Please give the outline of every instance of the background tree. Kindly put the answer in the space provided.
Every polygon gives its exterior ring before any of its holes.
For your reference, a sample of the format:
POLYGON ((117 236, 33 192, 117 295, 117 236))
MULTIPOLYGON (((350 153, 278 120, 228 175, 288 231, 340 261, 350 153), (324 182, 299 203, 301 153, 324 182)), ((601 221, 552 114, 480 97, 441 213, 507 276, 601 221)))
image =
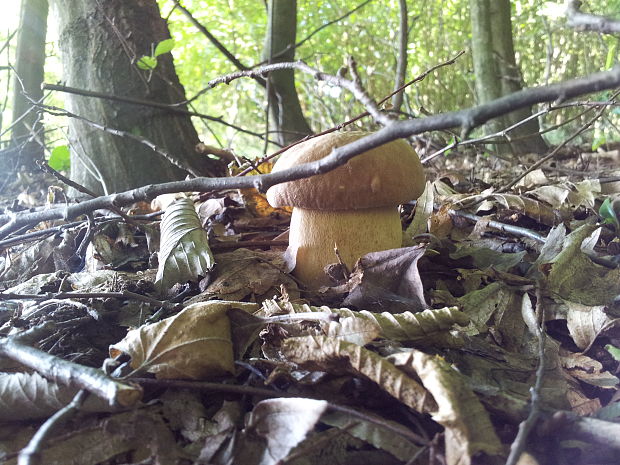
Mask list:
MULTIPOLYGON (((295 75, 293 70, 280 70, 270 73, 267 88, 271 125, 277 133, 278 139, 285 146, 313 132, 304 117, 295 86, 295 75)), ((263 56, 264 60, 269 63, 288 62, 294 61, 297 23, 297 0, 269 0, 267 13, 268 17, 263 56)))
MULTIPOLYGON (((171 54, 160 55, 155 70, 145 71, 138 68, 135 63, 140 57, 153 54, 154 46, 170 36, 166 24, 161 17, 155 0, 128 2, 121 0, 90 1, 86 0, 52 0, 58 18, 64 75, 67 86, 113 95, 142 99, 150 102, 171 104, 184 100, 184 90, 176 77, 171 54)), ((147 146, 129 138, 104 133, 80 120, 70 118, 69 131, 71 146, 71 178, 96 192, 115 192, 142 185, 183 178, 187 172, 177 167, 147 146)), ((181 164, 188 167, 195 173, 212 174, 217 165, 212 160, 197 155, 194 149, 199 140, 189 116, 154 108, 107 100, 68 94, 66 98, 66 109, 82 117, 144 138, 171 154, 181 164)))
POLYGON ((21 5, 20 22, 17 37, 17 49, 15 63, 15 75, 13 85, 13 97, 11 143, 13 150, 5 152, 5 157, 11 156, 12 160, 4 160, 7 172, 22 165, 30 169, 35 168, 35 160, 44 160, 44 139, 43 128, 40 115, 33 106, 29 98, 36 101, 41 99, 43 95, 41 84, 44 78, 45 44, 47 27, 48 5, 48 0, 23 0, 21 5))
MULTIPOLYGON (((476 93, 480 103, 484 103, 510 93, 520 90, 522 86, 522 77, 516 62, 512 36, 511 9, 510 0, 470 0, 470 13, 472 29, 472 50, 475 78, 476 93)), ((539 134, 540 129, 537 119, 532 119, 510 132, 511 139, 520 138, 509 147, 514 153, 544 152, 548 146, 539 134)), ((523 109, 509 114, 492 122, 489 126, 493 132, 499 131, 523 120, 532 115, 529 109, 523 109)))

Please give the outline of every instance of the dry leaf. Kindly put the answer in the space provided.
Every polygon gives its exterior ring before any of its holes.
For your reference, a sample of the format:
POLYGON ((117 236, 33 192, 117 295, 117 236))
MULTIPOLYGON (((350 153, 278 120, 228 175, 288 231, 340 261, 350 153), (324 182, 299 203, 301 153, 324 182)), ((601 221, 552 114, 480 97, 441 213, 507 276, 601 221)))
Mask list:
POLYGON ((229 374, 234 371, 233 346, 231 339, 230 326, 226 311, 231 308, 239 308, 251 311, 257 308, 255 304, 241 302, 211 301, 190 305, 178 314, 156 323, 144 326, 130 331, 122 341, 110 347, 110 355, 115 358, 123 352, 131 356, 131 367, 137 372, 147 371, 155 374, 159 378, 206 379, 229 374))
POLYGON ((428 307, 424 299, 423 288, 417 265, 418 260, 425 252, 425 247, 416 246, 369 253, 359 259, 351 276, 346 286, 351 290, 342 304, 377 311, 389 311, 395 313, 405 311, 421 311, 428 307))
POLYGON ((367 322, 379 328, 380 332, 377 337, 403 342, 411 342, 432 339, 436 333, 450 331, 455 325, 464 326, 469 323, 469 317, 454 307, 447 307, 439 309, 430 309, 417 313, 407 312, 392 314, 387 312, 377 313, 364 310, 360 311, 354 311, 347 308, 332 308, 325 306, 320 307, 303 304, 295 304, 288 302, 279 303, 273 300, 263 302, 262 312, 268 315, 284 312, 289 313, 321 312, 337 314, 341 317, 341 321, 352 319, 367 322))
POLYGON ((191 199, 180 199, 167 208, 161 223, 161 243, 159 257, 159 265, 155 284, 161 292, 166 292, 175 284, 197 279, 200 276, 204 276, 214 266, 214 259, 208 244, 207 232, 203 229, 191 199))
POLYGON ((476 454, 483 452, 489 455, 500 455, 503 451, 502 444, 496 435, 488 414, 476 396, 469 387, 466 379, 441 357, 427 354, 416 350, 412 350, 407 353, 398 354, 389 358, 396 361, 397 366, 409 366, 420 378, 424 386, 433 396, 437 402, 439 408, 431 413, 434 420, 446 428, 445 436, 447 465, 469 465, 476 454))
POLYGON ((266 440, 267 444, 261 458, 256 463, 263 465, 274 465, 283 461, 294 447, 298 444, 313 430, 315 425, 328 407, 327 401, 303 398, 280 398, 264 400, 258 403, 250 414, 245 431, 248 434, 253 434, 266 440))
POLYGON ((420 384, 405 374, 384 358, 371 351, 352 343, 322 336, 308 336, 304 337, 287 338, 282 345, 282 352, 287 359, 307 368, 330 372, 344 369, 349 373, 367 378, 375 383, 386 392, 409 407, 420 412, 428 412, 437 408, 435 402, 420 384))
POLYGON ((547 272, 546 282, 547 288, 552 297, 591 306, 608 305, 620 292, 620 268, 609 268, 595 263, 583 252, 582 248, 589 248, 590 236, 597 233, 599 227, 594 225, 584 225, 565 237, 563 249, 552 261, 544 266, 547 272))

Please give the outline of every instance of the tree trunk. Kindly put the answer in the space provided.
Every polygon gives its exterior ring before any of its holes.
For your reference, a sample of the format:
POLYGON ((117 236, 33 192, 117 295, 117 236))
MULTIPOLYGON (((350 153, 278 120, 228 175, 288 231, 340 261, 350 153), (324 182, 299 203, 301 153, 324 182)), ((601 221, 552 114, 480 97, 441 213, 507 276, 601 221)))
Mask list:
MULTIPOLYGON (((509 0, 470 0, 470 12, 472 31, 472 51, 474 67, 476 92, 479 103, 483 103, 522 89, 521 76, 515 57, 512 35, 510 4, 509 0)), ((538 121, 534 119, 510 132, 511 139, 520 138, 533 133, 530 137, 515 141, 508 147, 504 147, 503 152, 512 152, 518 154, 532 152, 543 152, 547 150, 547 145, 538 133, 539 129, 538 121)), ((523 109, 493 120, 487 125, 488 132, 497 132, 531 116, 531 109, 523 109)))
MULTIPOLYGON (((176 76, 171 54, 167 53, 159 56, 157 66, 153 72, 141 70, 134 64, 142 56, 151 55, 156 44, 169 37, 168 28, 161 16, 155 0, 52 0, 59 20, 60 42, 65 82, 69 86, 104 93, 131 97, 159 103, 172 103, 184 100, 184 90, 176 76)), ((76 119, 69 119, 71 151, 71 178, 98 193, 116 192, 153 183, 182 179, 187 173, 144 144, 126 137, 109 134, 76 119)), ((68 94, 65 101, 68 110, 92 121, 145 138, 172 155, 178 163, 206 176, 221 172, 221 164, 195 153, 195 147, 199 140, 189 116, 176 114, 155 108, 68 94)))
MULTIPOLYGON (((522 76, 515 57, 511 18, 511 5, 509 0, 492 0, 491 5, 491 30, 494 41, 493 46, 500 79, 501 94, 506 95, 522 89, 522 76)), ((532 152, 541 153, 547 150, 547 144, 539 133, 540 127, 537 119, 532 119, 513 130, 510 134, 513 139, 520 138, 511 145, 515 153, 527 153, 532 152)), ((532 115, 531 108, 522 108, 503 117, 508 125, 522 121, 532 115)))
MULTIPOLYGON (((47 26, 48 6, 48 0, 22 0, 19 31, 17 37, 17 53, 15 63, 15 70, 16 76, 13 82, 13 111, 12 118, 13 126, 11 134, 11 145, 14 151, 8 152, 17 154, 18 160, 12 162, 15 170, 22 166, 28 169, 36 168, 35 161, 44 159, 44 139, 43 128, 38 112, 32 109, 32 104, 25 95, 36 101, 41 99, 43 95, 41 84, 44 79, 45 43, 47 26)), ((10 161, 6 160, 8 165, 10 161)))
MULTIPOLYGON (((270 111, 271 127, 277 131, 277 138, 280 143, 287 145, 313 132, 304 118, 295 85, 294 70, 281 70, 270 73, 267 87, 270 111)), ((270 0, 268 8, 268 23, 263 55, 269 63, 286 62, 294 61, 295 57, 296 25, 296 16, 297 4, 296 0, 270 0)))

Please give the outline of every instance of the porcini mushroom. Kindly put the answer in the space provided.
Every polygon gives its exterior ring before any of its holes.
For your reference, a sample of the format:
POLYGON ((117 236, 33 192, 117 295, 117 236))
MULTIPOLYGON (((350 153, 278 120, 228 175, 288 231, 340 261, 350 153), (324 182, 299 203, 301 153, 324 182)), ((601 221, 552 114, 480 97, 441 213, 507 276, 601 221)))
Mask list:
MULTIPOLYGON (((421 163, 415 151, 405 140, 399 139, 363 153, 353 158, 343 165, 327 173, 272 186, 267 192, 267 200, 273 207, 293 206, 289 235, 289 253, 296 258, 294 272, 299 279, 311 288, 329 284, 329 279, 324 270, 326 265, 339 262, 333 247, 337 247, 342 261, 350 270, 360 257, 366 253, 400 247, 402 243, 402 228, 397 205, 419 197, 424 188, 424 176, 421 163)), ((330 154, 333 148, 342 146, 369 134, 362 132, 342 132, 323 135, 299 144, 284 152, 274 166, 273 172, 320 159, 330 154)))

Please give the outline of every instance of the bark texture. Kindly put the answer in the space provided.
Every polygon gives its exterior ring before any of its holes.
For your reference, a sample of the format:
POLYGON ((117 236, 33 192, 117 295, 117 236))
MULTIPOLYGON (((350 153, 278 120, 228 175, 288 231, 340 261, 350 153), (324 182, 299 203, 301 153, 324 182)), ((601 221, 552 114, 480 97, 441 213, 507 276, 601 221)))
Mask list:
MULTIPOLYGON (((153 72, 140 70, 135 63, 141 56, 151 55, 156 44, 169 37, 168 28, 161 16, 155 0, 51 0, 59 19, 60 41, 65 83, 69 86, 105 93, 132 97, 160 103, 173 103, 184 100, 184 90, 176 75, 171 54, 158 56, 158 64, 153 72)), ((71 147, 71 175, 74 180, 99 193, 116 192, 147 184, 181 179, 188 174, 146 146, 134 140, 105 133, 78 120, 71 119, 69 128, 71 147)), ((170 153, 179 163, 207 176, 221 171, 221 164, 196 154, 194 149, 199 140, 189 116, 174 114, 159 109, 68 94, 65 99, 68 110, 90 120, 143 137, 170 153)))
POLYGON ((44 78, 45 44, 47 27, 48 5, 48 0, 23 0, 21 7, 20 25, 17 37, 17 45, 15 67, 16 77, 13 81, 13 109, 12 120, 14 124, 11 135, 13 150, 5 153, 17 155, 16 160, 6 160, 6 166, 15 169, 23 166, 29 169, 35 168, 35 160, 42 160, 44 156, 44 140, 43 129, 38 112, 32 110, 32 104, 24 94, 36 101, 40 100, 43 95, 41 87, 44 78))
MULTIPOLYGON (((268 85, 271 126, 277 133, 277 140, 283 144, 288 144, 300 139, 313 132, 304 117, 295 86, 294 69, 271 72, 269 76, 268 85)), ((297 4, 296 0, 270 0, 268 7, 268 24, 263 53, 264 59, 271 63, 295 61, 296 24, 296 16, 297 4)))
MULTIPOLYGON (((479 103, 484 103, 522 89, 522 80, 520 71, 515 57, 511 19, 511 6, 509 0, 470 0, 470 11, 472 31, 472 52, 474 65, 476 92, 479 103)), ((517 154, 532 152, 544 152, 547 148, 545 141, 538 133, 539 125, 537 119, 533 119, 510 132, 511 139, 517 139, 502 151, 507 152, 511 151, 517 154)), ((495 132, 508 127, 532 115, 530 108, 524 108, 492 121, 487 125, 489 132, 495 132)))

